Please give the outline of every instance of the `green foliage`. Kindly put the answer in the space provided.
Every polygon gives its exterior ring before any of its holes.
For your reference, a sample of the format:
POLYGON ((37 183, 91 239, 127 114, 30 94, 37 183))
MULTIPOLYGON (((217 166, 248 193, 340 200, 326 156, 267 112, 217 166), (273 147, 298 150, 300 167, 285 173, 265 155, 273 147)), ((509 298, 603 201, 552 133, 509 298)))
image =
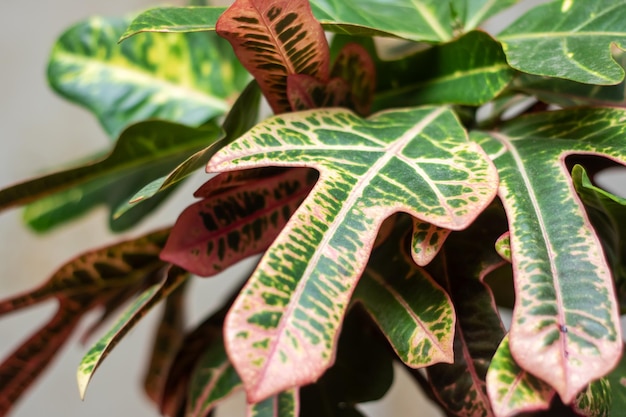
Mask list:
POLYGON ((153 8, 131 20, 92 18, 69 29, 54 46, 47 74, 55 91, 92 111, 116 144, 70 168, 0 190, 0 210, 25 205, 24 219, 35 231, 49 231, 103 203, 111 209, 110 228, 117 231, 132 227, 166 199, 180 182, 202 167, 214 174, 195 194, 201 199, 182 212, 174 227, 92 251, 71 260, 40 287, 0 302, 0 315, 53 298, 59 302, 55 316, 0 365, 0 416, 6 415, 88 313, 99 306, 104 311, 89 334, 128 301, 129 306, 84 357, 77 373, 81 395, 108 354, 140 319, 161 301, 165 304, 144 381, 145 391, 163 416, 205 417, 236 389, 247 393, 247 416, 362 416, 358 404, 382 398, 393 382, 393 361, 400 362, 447 415, 460 417, 571 414, 587 416, 618 416, 624 410, 626 394, 620 315, 626 310, 626 200, 603 189, 594 180, 604 168, 626 164, 626 103, 624 88, 626 0, 554 0, 531 9, 499 34, 480 31, 480 24, 516 2, 512 0, 371 0, 366 7, 354 0, 236 0, 230 8, 203 6, 153 8), (256 269, 220 309, 190 331, 184 323, 185 285, 190 275, 211 276, 258 252, 263 254, 256 269), (515 293, 511 329, 504 328, 497 303, 515 293), (264 95, 275 115, 259 117, 259 95, 264 95), (396 50, 384 50, 384 38, 393 37, 396 50))

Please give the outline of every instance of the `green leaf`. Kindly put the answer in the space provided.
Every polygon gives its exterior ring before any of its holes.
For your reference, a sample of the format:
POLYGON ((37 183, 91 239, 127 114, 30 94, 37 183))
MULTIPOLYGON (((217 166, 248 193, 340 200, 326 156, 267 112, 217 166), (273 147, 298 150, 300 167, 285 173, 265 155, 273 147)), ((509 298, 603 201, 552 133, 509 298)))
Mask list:
MULTIPOLYGON (((46 231, 84 213, 99 204, 105 204, 114 210, 137 190, 148 182, 165 174, 191 154, 220 139, 220 130, 211 124, 200 128, 193 128, 162 121, 150 121, 131 126, 122 133, 115 147, 107 157, 85 165, 50 174, 20 183, 0 191, 0 208, 6 209, 13 206, 30 203, 24 214, 25 221, 36 230, 42 232, 46 231)), ((167 196, 164 194, 160 199, 138 208, 133 214, 129 213, 127 219, 111 220, 111 227, 116 231, 133 225, 167 196)))
POLYGON ((574 186, 582 201, 593 225, 601 240, 606 257, 610 263, 620 305, 622 311, 626 310, 626 199, 618 197, 593 185, 582 165, 576 165, 572 170, 572 179, 574 186))
POLYGON ((580 415, 591 417, 610 417, 611 404, 612 400, 611 395, 611 388, 610 383, 606 378, 602 378, 593 382, 583 391, 578 395, 572 408, 580 415))
POLYGON ((463 14, 464 30, 466 32, 477 28, 480 23, 502 11, 518 2, 518 0, 466 0, 459 2, 451 2, 454 8, 460 7, 461 9, 464 4, 466 8, 463 14))
POLYGON ((188 125, 197 126, 216 116, 223 114, 228 110, 230 97, 243 89, 248 76, 236 60, 228 44, 212 33, 176 34, 146 34, 118 45, 117 41, 124 32, 129 23, 129 19, 101 18, 92 18, 74 26, 64 33, 53 48, 48 69, 48 76, 51 86, 64 97, 92 111, 112 138, 116 138, 123 129, 133 123, 148 119, 157 118, 188 125))
POLYGON ((464 130, 452 112, 447 108, 426 107, 384 112, 363 120, 347 110, 334 109, 294 113, 268 119, 214 156, 206 169, 213 172, 264 166, 307 166, 321 171, 319 181, 266 253, 231 310, 225 326, 226 343, 230 358, 244 381, 249 398, 257 402, 275 393, 316 380, 332 362, 336 337, 348 302, 372 248, 378 230, 385 219, 395 212, 403 211, 439 227, 461 229, 470 224, 494 196, 497 180, 494 168, 480 148, 468 140, 464 130), (306 357, 308 367, 295 366, 306 357))
POLYGON ((626 18, 626 0, 597 0, 592 2, 586 1, 553 1, 533 8, 496 37, 502 43, 509 64, 518 70, 532 74, 567 79, 583 83, 606 85, 620 83, 624 77, 624 71, 611 57, 611 44, 616 44, 622 48, 626 48, 626 30, 623 23, 626 18))
POLYGON ((132 304, 119 318, 112 328, 87 352, 81 361, 77 373, 77 378, 80 396, 84 399, 87 387, 93 375, 100 365, 108 355, 127 333, 156 305, 170 294, 188 278, 187 272, 175 267, 170 267, 164 274, 164 280, 160 283, 153 285, 141 294, 132 304))
POLYGON ((352 300, 361 304, 376 322, 391 344, 399 358, 407 365, 414 368, 423 367, 440 362, 452 363, 454 356, 453 347, 455 320, 454 309, 450 299, 444 290, 432 280, 428 273, 415 265, 408 250, 407 234, 411 221, 404 216, 385 243, 376 249, 371 256, 368 266, 360 280, 352 300))
POLYGON ((467 229, 450 235, 436 260, 429 265, 428 269, 432 276, 437 279, 448 293, 453 302, 457 317, 454 342, 454 361, 450 364, 436 364, 427 368, 427 373, 435 395, 450 414, 460 417, 493 416, 486 386, 486 376, 490 362, 504 336, 504 328, 490 288, 483 281, 486 275, 506 264, 497 253, 492 245, 477 245, 476 242, 493 241, 506 229, 506 222, 503 210, 499 205, 495 204, 490 207, 467 229))
POLYGON ((144 391, 150 399, 155 405, 160 406, 163 398, 167 376, 171 368, 177 352, 180 348, 184 335, 185 292, 187 280, 172 292, 167 298, 164 310, 156 332, 152 346, 152 350, 144 380, 144 391))
POLYGON ((150 198, 185 179, 200 168, 203 168, 217 150, 236 139, 256 124, 260 105, 260 91, 256 82, 251 81, 240 95, 228 114, 222 126, 225 135, 216 140, 209 146, 195 153, 182 162, 170 173, 149 183, 136 193, 126 202, 117 209, 113 217, 118 218, 137 204, 150 198))
POLYGON ((197 191, 195 196, 205 198, 185 209, 180 215, 161 254, 162 259, 180 266, 199 276, 212 276, 243 259, 266 250, 285 225, 289 218, 310 191, 316 179, 315 173, 305 169, 282 169, 260 172, 256 170, 222 174, 212 178, 197 191))
POLYGON ((519 367, 512 356, 509 347, 509 338, 507 334, 493 357, 486 376, 487 389, 493 410, 496 416, 503 417, 513 416, 519 413, 549 409, 555 391, 546 383, 519 367))
POLYGON ((186 416, 191 417, 204 417, 215 407, 216 403, 225 398, 242 387, 241 380, 229 360, 224 345, 222 337, 218 337, 210 344, 206 350, 199 358, 190 377, 186 416))
POLYGON ((158 7, 143 12, 134 18, 120 39, 120 43, 139 33, 146 32, 183 33, 215 30, 215 26, 218 19, 226 10, 226 7, 221 7, 187 6, 185 7, 158 7))
POLYGON ((297 389, 292 389, 287 391, 277 394, 261 402, 253 404, 249 404, 247 408, 247 417, 299 417, 299 397, 297 389))
POLYGON ((516 294, 516 300, 510 334, 511 353, 520 366, 553 386, 566 404, 570 403, 580 391, 592 381, 605 375, 616 365, 622 351, 617 304, 609 267, 600 242, 575 192, 565 161, 568 156, 578 154, 603 156, 625 163, 624 140, 626 112, 618 109, 577 109, 542 113, 520 118, 489 134, 475 133, 473 137, 492 156, 500 174, 499 195, 508 214, 516 294))
POLYGON ((617 416, 626 409, 626 380, 623 375, 626 375, 626 354, 621 359, 616 368, 606 376, 610 384, 611 396, 611 405, 610 416, 617 416))
POLYGON ((269 3, 262 0, 237 0, 221 15, 216 24, 216 32, 229 41, 240 61, 256 79, 265 97, 276 114, 291 110, 286 94, 287 75, 306 74, 326 82, 329 74, 329 48, 322 28, 312 15, 308 0, 280 0, 269 3))
POLYGON ((507 63, 501 46, 486 33, 479 31, 472 31, 451 42, 435 46, 402 59, 393 61, 379 61, 377 70, 378 76, 378 88, 375 96, 374 109, 423 104, 448 103, 470 105, 481 105, 492 99, 501 92, 513 78, 514 73, 507 63))

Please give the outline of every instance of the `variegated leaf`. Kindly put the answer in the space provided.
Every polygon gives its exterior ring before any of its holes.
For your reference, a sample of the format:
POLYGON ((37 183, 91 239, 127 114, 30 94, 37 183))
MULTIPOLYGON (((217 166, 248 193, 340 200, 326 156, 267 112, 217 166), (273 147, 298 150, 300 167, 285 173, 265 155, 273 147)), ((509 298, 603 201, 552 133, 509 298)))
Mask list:
POLYGON ((497 251, 501 257, 509 262, 512 262, 512 258, 510 238, 510 232, 506 232, 500 236, 496 242, 495 246, 497 251))
POLYGON ((499 194, 508 215, 516 294, 516 301, 510 335, 511 353, 521 367, 545 381, 555 388, 565 403, 570 403, 585 386, 609 372, 618 361, 622 350, 617 303, 610 271, 601 244, 575 191, 564 158, 574 154, 601 155, 626 164, 624 145, 626 112, 618 109, 577 109, 536 114, 521 118, 488 135, 476 133, 474 137, 492 156, 500 172, 499 194))
POLYGON ((312 15, 308 0, 276 0, 272 1, 254 0, 236 0, 219 18, 216 25, 217 33, 231 43, 238 58, 256 79, 270 105, 275 113, 289 111, 290 107, 286 94, 287 75, 302 74, 309 75, 324 81, 328 80, 329 66, 328 45, 322 28, 312 15))
POLYGON ((87 387, 95 372, 107 356, 125 335, 156 305, 170 294, 187 279, 188 275, 186 271, 170 266, 164 273, 164 281, 154 285, 142 293, 120 317, 113 327, 87 352, 81 361, 77 373, 77 378, 80 396, 84 398, 87 387))
POLYGON ((504 335, 504 329, 491 290, 483 281, 486 275, 506 264, 491 245, 475 245, 479 241, 494 241, 506 228, 506 222, 503 211, 499 205, 494 204, 465 231, 451 234, 437 259, 430 264, 428 268, 432 275, 439 280, 450 295, 457 315, 454 345, 454 362, 450 364, 437 364, 427 368, 427 373, 435 396, 452 415, 459 417, 494 417, 486 387, 486 376, 490 362, 504 335))
POLYGON ((546 383, 519 367, 511 355, 509 347, 509 336, 507 335, 503 340, 495 354, 489 367, 486 378, 487 390, 495 416, 500 417, 510 417, 520 413, 548 409, 555 393, 554 389, 546 383))
POLYGON ((153 181, 134 194, 131 198, 116 210, 113 218, 117 218, 129 210, 136 204, 150 198, 183 180, 202 167, 204 167, 212 155, 220 148, 233 141, 252 127, 257 122, 260 104, 260 91, 256 82, 252 80, 240 95, 228 114, 222 125, 225 135, 213 141, 210 145, 188 157, 173 170, 166 175, 153 181))
POLYGON ((174 34, 144 34, 118 45, 118 40, 130 23, 129 19, 95 17, 77 24, 64 33, 53 48, 48 68, 48 78, 51 85, 62 96, 92 111, 112 138, 116 138, 122 130, 130 124, 151 118, 156 118, 193 126, 198 126, 210 119, 227 111, 231 97, 243 89, 249 77, 235 58, 227 43, 212 33, 174 34))
POLYGON ((287 77, 287 97, 292 110, 297 111, 326 107, 341 107, 352 108, 349 84, 344 79, 338 78, 333 78, 327 81, 321 81, 311 76, 303 74, 294 74, 287 77))
POLYGON ((620 83, 624 77, 624 70, 611 58, 610 45, 615 44, 626 49, 626 30, 622 22, 626 19, 626 1, 622 0, 568 1, 552 1, 533 8, 497 36, 498 40, 502 43, 509 64, 518 70, 532 74, 569 79, 581 83, 606 85, 620 83))
POLYGON ((61 296, 59 300, 58 310, 51 320, 36 332, 10 355, 6 357, 0 365, 0 416, 6 417, 20 397, 44 371, 63 346, 79 323, 84 313, 92 307, 96 296, 68 297, 61 296))
POLYGON ((428 273, 415 265, 409 253, 407 235, 411 221, 405 217, 396 225, 394 233, 390 235, 387 241, 373 252, 367 268, 359 281, 352 300, 361 304, 377 323, 399 357, 406 365, 414 368, 423 367, 440 362, 452 363, 454 357, 453 348, 455 320, 454 309, 449 297, 441 287, 432 280, 428 273))
POLYGON ((447 229, 439 227, 414 219, 413 221, 412 250, 411 254, 414 262, 420 266, 425 266, 431 262, 440 250, 451 231, 447 229))
POLYGON ((258 403, 248 405, 246 417, 299 417, 299 399, 298 390, 295 388, 290 390, 280 393, 258 403))
POLYGON ((582 416, 589 417, 610 417, 610 413, 612 400, 611 385, 608 379, 602 378, 593 382, 583 391, 577 396, 572 407, 575 412, 582 416))
POLYGON ((369 115, 376 87, 376 68, 373 58, 365 48, 357 43, 352 42, 343 46, 338 55, 335 59, 330 74, 331 79, 338 78, 346 81, 349 85, 351 108, 363 117, 369 115))
POLYGON ((218 337, 213 340, 206 350, 199 358, 190 377, 186 416, 189 417, 204 417, 215 407, 216 403, 225 398, 234 392, 242 388, 241 380, 229 360, 224 345, 222 337, 218 337))
POLYGON ((310 191, 316 178, 315 172, 304 169, 283 169, 258 173, 259 177, 255 178, 245 173, 241 175, 225 174, 215 177, 197 191, 196 195, 205 199, 188 207, 179 217, 161 254, 162 259, 180 266, 193 273, 202 276, 214 275, 241 260, 265 250, 271 243, 282 229, 291 215, 310 191))
POLYGON ((450 109, 439 107, 424 107, 383 112, 364 120, 348 111, 336 109, 294 113, 268 119, 214 156, 207 167, 209 171, 233 170, 270 165, 311 167, 320 171, 320 180, 267 252, 228 315, 225 329, 227 350, 244 383, 250 401, 256 402, 276 393, 317 379, 332 362, 337 332, 354 287, 364 268, 378 230, 383 221, 393 213, 403 211, 439 227, 461 229, 470 224, 494 196, 497 180, 494 168, 478 146, 468 141, 464 130, 450 109), (306 358, 307 367, 296 366, 306 358))
POLYGON ((176 354, 180 347, 184 336, 185 290, 187 281, 185 281, 167 297, 163 313, 155 335, 150 359, 148 363, 147 371, 144 377, 144 390, 153 403, 158 406, 162 403, 167 376, 170 370, 176 354))

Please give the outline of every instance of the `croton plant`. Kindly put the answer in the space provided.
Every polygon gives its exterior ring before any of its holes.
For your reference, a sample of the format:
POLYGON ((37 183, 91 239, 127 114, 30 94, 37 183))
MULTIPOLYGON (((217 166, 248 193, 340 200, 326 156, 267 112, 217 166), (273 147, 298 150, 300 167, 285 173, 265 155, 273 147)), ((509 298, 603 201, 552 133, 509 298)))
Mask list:
POLYGON ((40 233, 51 230, 102 204, 109 206, 111 230, 127 231, 163 202, 184 179, 202 168, 211 174, 173 226, 81 254, 58 269, 39 288, 0 301, 2 315, 54 298, 59 302, 56 314, 0 364, 0 416, 6 416, 90 311, 101 312, 84 337, 94 342, 77 369, 81 395, 106 356, 149 310, 164 304, 143 386, 158 412, 171 417, 209 417, 223 398, 238 390, 245 390, 248 416, 360 416, 359 403, 380 399, 391 386, 394 371, 410 373, 419 388, 449 416, 579 415, 621 416, 626 414, 626 372, 619 316, 626 311, 626 200, 600 187, 594 180, 603 169, 626 163, 626 90, 625 86, 626 0, 556 0, 535 6, 498 34, 484 32, 479 25, 516 2, 507 0, 236 0, 229 8, 203 5, 154 8, 131 19, 90 18, 68 29, 54 46, 48 69, 49 84, 62 96, 91 110, 115 143, 106 155, 83 160, 75 166, 0 190, 1 209, 25 205, 24 221, 40 233), (185 284, 192 279, 207 279, 256 254, 263 254, 251 276, 239 277, 239 289, 197 327, 184 324, 185 284), (512 307, 512 323, 503 325, 500 309, 512 307), (115 315, 112 327, 102 336, 92 336, 115 315))

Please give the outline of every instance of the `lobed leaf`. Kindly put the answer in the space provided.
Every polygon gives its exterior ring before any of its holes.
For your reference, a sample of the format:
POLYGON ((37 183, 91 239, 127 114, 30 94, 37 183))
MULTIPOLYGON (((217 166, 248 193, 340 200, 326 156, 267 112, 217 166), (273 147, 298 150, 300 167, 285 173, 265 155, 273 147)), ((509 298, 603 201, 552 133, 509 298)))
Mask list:
POLYGON ((438 45, 394 61, 379 61, 377 71, 379 75, 377 82, 378 88, 374 100, 374 109, 424 104, 459 104, 476 106, 486 103, 502 92, 513 78, 514 73, 507 63, 501 45, 487 34, 480 31, 472 31, 448 43, 438 45))
POLYGON ((338 109, 301 112, 268 119, 214 156, 206 168, 210 171, 226 171, 270 165, 311 167, 321 172, 319 181, 264 256, 228 315, 225 326, 226 347, 235 367, 242 378, 250 401, 255 402, 281 391, 316 380, 332 362, 336 336, 350 297, 362 272, 381 223, 394 212, 403 211, 439 227, 462 229, 472 222, 493 197, 497 180, 495 170, 480 148, 467 140, 465 132, 452 112, 446 108, 425 107, 384 112, 363 120, 348 111, 338 109), (306 358, 309 367, 293 366, 306 358))
POLYGON ((157 304, 164 299, 186 280, 188 276, 187 272, 175 267, 170 267, 163 275, 163 281, 150 287, 139 296, 119 318, 112 328, 86 353, 78 367, 77 378, 80 396, 84 399, 87 387, 93 375, 100 365, 112 350, 131 329, 157 304))
POLYGON ((578 154, 603 156, 622 163, 626 162, 623 146, 625 111, 616 109, 573 109, 532 115, 510 122, 499 131, 486 134, 475 133, 474 137, 492 156, 500 173, 499 195, 508 214, 516 297, 510 334, 511 353, 521 367, 553 386, 566 404, 591 382, 607 374, 618 362, 622 349, 618 311, 611 274, 602 246, 574 189, 565 161, 568 156, 578 154))
POLYGON ((502 43, 508 62, 511 66, 526 73, 567 79, 588 84, 610 85, 620 83, 624 77, 624 71, 611 57, 610 47, 614 43, 622 48, 626 48, 626 31, 622 22, 626 19, 626 2, 622 0, 598 0, 593 2, 583 1, 554 1, 534 7, 496 37, 502 43))
POLYGON ((453 347, 455 320, 454 308, 448 295, 425 271, 415 265, 408 251, 407 243, 408 219, 404 218, 396 226, 386 242, 374 251, 354 293, 352 301, 360 303, 376 322, 398 356, 406 365, 414 368, 423 367, 440 362, 452 363, 454 355, 453 347))
POLYGON ((161 254, 161 259, 181 266, 192 273, 202 276, 214 275, 241 260, 265 250, 271 243, 282 229, 291 215, 310 191, 316 176, 310 170, 300 169, 270 171, 256 178, 250 178, 250 173, 243 173, 243 178, 239 175, 225 174, 215 177, 198 190, 195 195, 206 197, 184 210, 179 217, 161 254))
POLYGON ((236 0, 219 18, 216 25, 216 32, 229 41, 240 61, 256 79, 264 95, 275 113, 287 112, 291 109, 286 96, 287 84, 287 76, 294 74, 302 74, 309 75, 324 81, 328 79, 329 64, 328 45, 322 28, 312 15, 308 0, 282 0, 270 2, 259 0, 236 0))
POLYGON ((554 389, 546 383, 519 367, 512 356, 509 347, 509 337, 507 334, 494 355, 486 375, 487 390, 495 416, 500 417, 508 417, 521 413, 548 409, 555 393, 554 389))
POLYGON ((97 18, 89 19, 77 24, 64 33, 53 48, 48 67, 48 79, 53 89, 64 97, 90 110, 99 120, 108 134, 115 139, 127 125, 148 119, 156 118, 192 126, 198 126, 228 110, 230 97, 243 89, 247 80, 247 75, 226 43, 214 34, 202 33, 163 35, 145 34, 118 45, 117 41, 124 32, 129 23, 129 19, 97 18))

